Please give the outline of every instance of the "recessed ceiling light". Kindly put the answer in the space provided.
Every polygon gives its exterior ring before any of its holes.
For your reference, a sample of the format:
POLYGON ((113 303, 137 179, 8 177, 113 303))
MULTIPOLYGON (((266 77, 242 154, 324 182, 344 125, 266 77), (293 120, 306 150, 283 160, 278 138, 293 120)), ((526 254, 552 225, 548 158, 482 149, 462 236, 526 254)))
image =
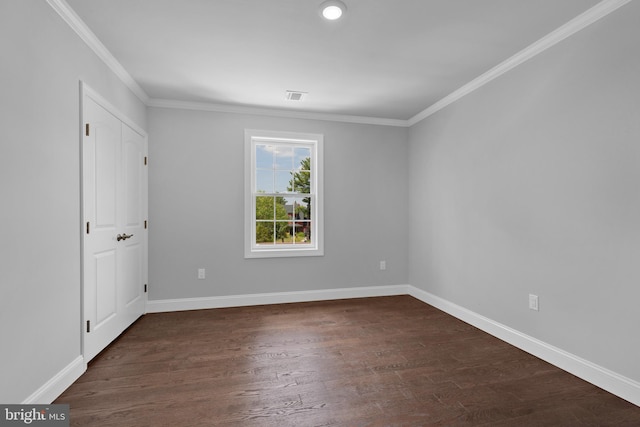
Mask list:
POLYGON ((328 20, 336 20, 340 18, 347 10, 346 5, 342 1, 336 0, 329 0, 322 3, 320 7, 320 10, 323 17, 328 20))

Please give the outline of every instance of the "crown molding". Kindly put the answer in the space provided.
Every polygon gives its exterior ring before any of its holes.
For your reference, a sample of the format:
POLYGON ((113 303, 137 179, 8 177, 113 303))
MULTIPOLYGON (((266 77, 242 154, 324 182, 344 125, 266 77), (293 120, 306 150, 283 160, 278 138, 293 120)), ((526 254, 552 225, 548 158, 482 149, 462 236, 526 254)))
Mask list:
POLYGON ((94 52, 139 99, 148 107, 168 108, 243 114, 251 114, 267 116, 316 120, 401 127, 408 127, 408 120, 371 117, 308 112, 276 109, 197 102, 188 102, 182 101, 150 98, 126 70, 68 4, 65 0, 45 0, 94 52))
POLYGON ((465 96, 528 60, 534 57, 588 26, 601 19, 632 0, 604 0, 578 16, 522 50, 503 62, 476 78, 409 119, 408 124, 412 126, 465 96))
POLYGON ((181 101, 166 99, 156 99, 152 98, 146 103, 149 107, 192 110, 228 113, 257 115, 277 117, 327 121, 387 126, 402 127, 408 127, 409 125, 407 120, 348 115, 288 110, 269 108, 264 108, 202 102, 181 101))
POLYGON ((401 127, 410 127, 416 124, 502 75, 618 9, 632 0, 604 0, 570 21, 471 81, 407 120, 310 112, 198 102, 193 102, 150 98, 126 70, 66 2, 65 0, 45 0, 97 55, 144 104, 150 107, 222 112, 229 113, 262 115, 278 117, 316 120, 401 127))
POLYGON ((111 53, 68 4, 65 0, 45 0, 95 53, 116 75, 144 104, 148 103, 149 97, 122 65, 111 53))

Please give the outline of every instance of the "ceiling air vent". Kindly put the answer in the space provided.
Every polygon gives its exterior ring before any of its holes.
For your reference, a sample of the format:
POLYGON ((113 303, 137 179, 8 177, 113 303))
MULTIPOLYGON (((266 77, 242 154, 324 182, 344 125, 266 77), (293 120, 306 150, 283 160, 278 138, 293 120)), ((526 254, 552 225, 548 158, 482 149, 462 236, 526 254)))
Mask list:
POLYGON ((305 92, 295 91, 291 91, 287 90, 286 93, 286 99, 292 101, 301 101, 306 97, 307 93, 305 92))

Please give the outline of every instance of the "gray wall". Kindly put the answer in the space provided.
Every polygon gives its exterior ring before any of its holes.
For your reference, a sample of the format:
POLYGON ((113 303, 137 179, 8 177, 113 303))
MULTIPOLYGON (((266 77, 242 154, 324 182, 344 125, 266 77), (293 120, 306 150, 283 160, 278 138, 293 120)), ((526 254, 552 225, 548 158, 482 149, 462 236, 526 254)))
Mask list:
MULTIPOLYGON (((375 126, 152 108, 149 112, 150 148, 150 300, 157 300, 409 283, 640 382, 638 323, 640 236, 640 149, 639 90, 640 58, 637 54, 639 3, 632 3, 408 130, 375 126), (325 257, 314 258, 244 260, 243 255, 243 130, 247 128, 323 133, 325 137, 325 257), (540 313, 527 310, 527 294, 540 295, 540 313), (196 268, 207 267, 207 280, 196 281, 196 268), (378 260, 387 259, 387 271, 378 271, 378 260)), ((80 355, 80 192, 78 81, 84 80, 143 128, 147 128, 146 109, 44 1, 7 0, 0 3, 0 219, 3 241, 0 247, 0 403, 20 403, 80 355)))
POLYGON ((633 2, 413 127, 410 132, 410 284, 623 375, 640 382, 640 340, 638 336, 640 288, 640 57, 638 52, 640 3, 633 2), (540 296, 540 312, 528 310, 528 293, 540 296))
POLYGON ((45 1, 3 0, 0 4, 0 180, 0 223, 3 230, 0 251, 0 403, 20 403, 80 355, 80 239, 79 80, 84 80, 108 99, 142 127, 146 127, 146 112, 143 106, 87 47, 45 1))
POLYGON ((150 228, 149 240, 150 300, 328 289, 348 287, 407 284, 407 266, 407 129, 365 125, 208 112, 151 108, 149 112, 150 145, 149 194, 150 228), (317 133, 324 134, 325 256, 276 259, 243 259, 244 128, 317 133), (196 280, 199 266, 207 269, 206 280, 196 280), (380 271, 378 262, 387 260, 387 271, 380 271))

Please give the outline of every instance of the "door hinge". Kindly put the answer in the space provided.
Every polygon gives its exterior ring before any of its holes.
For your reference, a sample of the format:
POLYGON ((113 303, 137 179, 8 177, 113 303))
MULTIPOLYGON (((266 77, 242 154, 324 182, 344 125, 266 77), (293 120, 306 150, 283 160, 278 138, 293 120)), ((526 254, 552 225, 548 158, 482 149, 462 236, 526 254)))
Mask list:
POLYGON ((89 234, 90 232, 90 222, 87 222, 86 225, 86 234, 89 234))
POLYGON ((144 228, 147 229, 148 227, 148 223, 146 219, 144 222, 144 228))
POLYGON ((148 159, 146 155, 144 158, 144 165, 146 166, 148 163, 148 159))
POLYGON ((144 284, 144 292, 147 293, 148 285, 146 284, 144 284))
POLYGON ((86 323, 86 332, 89 333, 90 331, 90 320, 87 320, 86 323))
POLYGON ((90 135, 90 127, 89 123, 86 123, 85 126, 85 135, 88 136, 90 135))

